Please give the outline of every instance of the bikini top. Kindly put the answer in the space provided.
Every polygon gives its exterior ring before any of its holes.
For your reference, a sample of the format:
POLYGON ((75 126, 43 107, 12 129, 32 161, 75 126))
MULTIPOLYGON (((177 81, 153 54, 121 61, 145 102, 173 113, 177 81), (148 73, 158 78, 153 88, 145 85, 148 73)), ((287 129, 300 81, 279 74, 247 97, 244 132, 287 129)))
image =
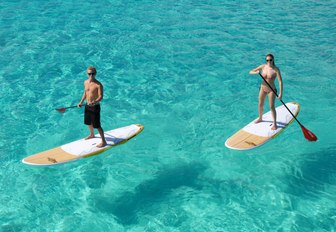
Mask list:
POLYGON ((275 75, 274 76, 270 78, 266 75, 264 75, 264 69, 262 69, 262 72, 261 72, 264 78, 267 79, 271 79, 276 78, 277 75, 275 71, 274 72, 275 75))

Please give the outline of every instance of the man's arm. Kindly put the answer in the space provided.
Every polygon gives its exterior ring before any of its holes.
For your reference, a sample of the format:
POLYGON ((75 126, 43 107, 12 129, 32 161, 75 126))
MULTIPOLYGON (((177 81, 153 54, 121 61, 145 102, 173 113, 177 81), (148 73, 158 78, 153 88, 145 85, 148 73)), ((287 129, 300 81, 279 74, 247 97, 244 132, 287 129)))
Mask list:
POLYGON ((85 81, 84 84, 84 92, 82 97, 80 101, 77 105, 79 107, 83 106, 82 105, 82 104, 86 98, 85 81))
POLYGON ((100 102, 103 98, 103 86, 100 82, 98 85, 98 98, 93 102, 96 103, 100 102))

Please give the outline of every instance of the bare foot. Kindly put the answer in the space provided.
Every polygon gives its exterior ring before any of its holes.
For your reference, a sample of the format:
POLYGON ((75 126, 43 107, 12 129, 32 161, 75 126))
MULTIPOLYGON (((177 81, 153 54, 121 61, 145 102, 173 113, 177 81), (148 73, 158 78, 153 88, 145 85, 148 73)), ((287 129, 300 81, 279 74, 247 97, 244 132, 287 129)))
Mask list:
POLYGON ((101 142, 103 143, 98 144, 96 147, 100 148, 106 146, 108 144, 105 142, 101 142))
POLYGON ((94 135, 90 135, 86 137, 85 140, 86 140, 96 137, 94 135))
POLYGON ((254 123, 256 123, 256 124, 263 121, 261 120, 263 119, 259 118, 255 120, 254 123))
POLYGON ((276 130, 277 128, 276 122, 275 125, 273 122, 271 129, 272 130, 276 130))

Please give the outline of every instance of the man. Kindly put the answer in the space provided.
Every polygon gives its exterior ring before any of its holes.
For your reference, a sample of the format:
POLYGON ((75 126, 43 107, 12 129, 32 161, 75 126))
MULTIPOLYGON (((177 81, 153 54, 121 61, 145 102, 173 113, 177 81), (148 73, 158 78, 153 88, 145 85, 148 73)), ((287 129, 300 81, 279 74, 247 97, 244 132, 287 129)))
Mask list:
POLYGON ((89 128, 90 133, 88 137, 84 138, 87 139, 94 138, 94 128, 97 129, 101 137, 101 143, 96 146, 99 147, 103 147, 107 145, 104 134, 104 132, 101 126, 100 119, 100 102, 103 98, 103 85, 95 78, 96 74, 96 70, 94 66, 90 66, 87 70, 88 79, 84 81, 84 92, 81 100, 77 106, 81 107, 85 99, 86 101, 84 117, 84 122, 89 128))

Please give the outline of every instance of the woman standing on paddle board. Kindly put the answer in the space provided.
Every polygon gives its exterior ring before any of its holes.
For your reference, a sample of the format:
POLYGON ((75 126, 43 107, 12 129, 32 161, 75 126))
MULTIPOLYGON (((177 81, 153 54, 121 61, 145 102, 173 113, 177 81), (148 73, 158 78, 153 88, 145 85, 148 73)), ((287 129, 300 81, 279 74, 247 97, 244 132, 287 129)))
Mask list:
POLYGON ((267 95, 268 95, 269 103, 273 118, 273 124, 271 128, 272 130, 276 130, 277 129, 276 118, 276 112, 274 104, 276 95, 273 91, 274 90, 277 94, 277 90, 274 82, 276 77, 277 78, 279 83, 280 89, 280 93, 277 97, 281 100, 282 97, 283 87, 282 79, 280 71, 274 62, 274 57, 271 53, 266 56, 266 64, 263 64, 249 72, 251 74, 257 74, 261 73, 265 80, 263 80, 260 87, 259 96, 259 103, 258 108, 259 112, 259 116, 255 123, 258 123, 262 121, 262 117, 263 113, 264 103, 266 96, 267 95), (272 89, 267 85, 269 84, 272 88, 272 89), (267 83, 264 82, 267 81, 267 83))
POLYGON ((100 102, 103 98, 103 85, 95 78, 96 74, 96 70, 93 66, 89 66, 87 70, 88 79, 84 81, 84 92, 81 100, 78 105, 78 107, 81 107, 85 99, 87 103, 85 106, 84 122, 89 128, 90 133, 88 137, 84 138, 87 139, 94 138, 94 128, 97 129, 102 139, 101 143, 96 146, 99 147, 103 147, 107 144, 104 136, 104 132, 101 127, 100 118, 100 102))

